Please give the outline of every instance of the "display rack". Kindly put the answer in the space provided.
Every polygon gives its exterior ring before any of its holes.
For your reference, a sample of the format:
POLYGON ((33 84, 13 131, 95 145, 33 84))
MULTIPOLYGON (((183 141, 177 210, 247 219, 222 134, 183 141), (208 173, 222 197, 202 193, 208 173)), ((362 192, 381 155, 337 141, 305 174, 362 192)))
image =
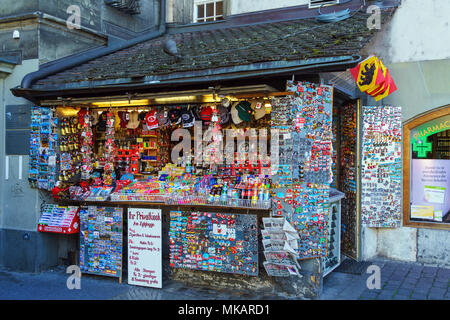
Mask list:
POLYGON ((330 196, 329 200, 330 204, 330 209, 328 217, 327 244, 327 255, 322 258, 323 272, 324 277, 327 275, 340 265, 341 259, 341 201, 345 196, 345 194, 335 189, 330 188, 330 196))
POLYGON ((40 217, 37 228, 41 232, 57 233, 62 234, 74 234, 79 232, 79 208, 74 206, 63 206, 50 204, 46 204, 42 209, 41 217, 40 217))

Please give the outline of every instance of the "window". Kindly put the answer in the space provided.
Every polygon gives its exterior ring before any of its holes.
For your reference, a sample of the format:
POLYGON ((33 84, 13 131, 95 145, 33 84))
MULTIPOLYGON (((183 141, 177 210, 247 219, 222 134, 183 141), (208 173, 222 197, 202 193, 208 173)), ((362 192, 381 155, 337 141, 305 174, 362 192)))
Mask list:
POLYGON ((450 229, 450 105, 424 115, 404 125, 404 207, 404 225, 422 227, 434 227, 444 229, 450 229))
POLYGON ((318 8, 322 6, 327 5, 339 4, 340 0, 309 0, 309 8, 318 8))
POLYGON ((223 20, 224 16, 224 1, 194 1, 194 22, 211 22, 221 20, 223 20))

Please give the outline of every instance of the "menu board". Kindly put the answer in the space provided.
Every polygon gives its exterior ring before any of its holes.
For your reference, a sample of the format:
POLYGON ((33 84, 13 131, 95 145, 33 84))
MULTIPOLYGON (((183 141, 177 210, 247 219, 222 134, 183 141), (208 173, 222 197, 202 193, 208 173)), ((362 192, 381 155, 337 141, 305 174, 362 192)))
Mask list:
POLYGON ((191 212, 171 211, 170 216, 169 244, 170 248, 170 266, 176 268, 184 268, 254 276, 258 276, 258 242, 257 215, 202 212, 191 212))
POLYGON ((399 227, 401 222, 401 211, 402 190, 401 186, 402 174, 402 134, 401 111, 401 107, 381 106, 364 106, 363 111, 362 167, 361 188, 361 218, 362 224, 371 227, 399 227))
POLYGON ((122 208, 89 206, 80 208, 80 268, 82 272, 115 277, 121 277, 122 273, 122 249, 123 237, 122 233, 123 225, 122 208))
POLYGON ((161 239, 162 231, 161 217, 162 213, 160 209, 151 209, 129 208, 128 211, 128 284, 158 288, 162 288, 162 251, 161 247, 162 243, 161 239))
POLYGON ((43 207, 41 216, 38 222, 38 231, 43 232, 70 234, 79 232, 79 208, 74 206, 61 206, 52 204, 48 204, 43 207))

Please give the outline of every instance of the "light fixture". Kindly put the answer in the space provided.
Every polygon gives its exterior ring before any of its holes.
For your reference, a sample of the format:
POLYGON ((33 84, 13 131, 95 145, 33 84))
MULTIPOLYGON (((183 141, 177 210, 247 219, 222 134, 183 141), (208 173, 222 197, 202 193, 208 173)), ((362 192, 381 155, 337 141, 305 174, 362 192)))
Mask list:
POLYGON ((140 99, 138 100, 127 100, 109 101, 93 102, 92 105, 98 107, 118 107, 135 106, 148 105, 149 101, 148 99, 140 99))

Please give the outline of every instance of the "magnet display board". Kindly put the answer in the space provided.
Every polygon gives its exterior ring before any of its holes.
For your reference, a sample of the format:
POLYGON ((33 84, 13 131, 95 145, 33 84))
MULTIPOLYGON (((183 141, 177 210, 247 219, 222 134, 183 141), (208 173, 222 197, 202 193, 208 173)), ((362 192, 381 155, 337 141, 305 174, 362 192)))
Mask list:
POLYGON ((122 249, 123 237, 122 233, 123 225, 122 208, 89 206, 80 208, 80 268, 82 272, 122 278, 122 249))
POLYGON ((162 243, 161 239, 162 231, 162 226, 161 221, 163 212, 159 209, 128 208, 128 283, 132 285, 137 285, 158 288, 162 288, 162 243))
POLYGON ((362 161, 361 186, 361 223, 369 227, 400 227, 402 211, 401 209, 402 191, 401 185, 402 175, 402 134, 401 111, 401 107, 385 106, 364 106, 363 111, 362 161))
POLYGON ((170 248, 170 266, 176 268, 184 268, 254 276, 258 276, 258 242, 257 215, 202 212, 193 212, 171 211, 170 216, 169 244, 170 248))
MULTIPOLYGON (((332 178, 331 162, 332 156, 332 115, 333 87, 306 82, 287 81, 287 90, 295 94, 284 97, 272 99, 272 127, 279 130, 279 165, 274 175, 272 167, 272 182, 274 186, 274 193, 272 211, 272 216, 286 218, 288 222, 292 224, 299 234, 297 253, 300 259, 308 259, 326 255, 327 221, 329 206, 329 189, 332 178)), ((271 154, 272 159, 275 154, 271 154)))

